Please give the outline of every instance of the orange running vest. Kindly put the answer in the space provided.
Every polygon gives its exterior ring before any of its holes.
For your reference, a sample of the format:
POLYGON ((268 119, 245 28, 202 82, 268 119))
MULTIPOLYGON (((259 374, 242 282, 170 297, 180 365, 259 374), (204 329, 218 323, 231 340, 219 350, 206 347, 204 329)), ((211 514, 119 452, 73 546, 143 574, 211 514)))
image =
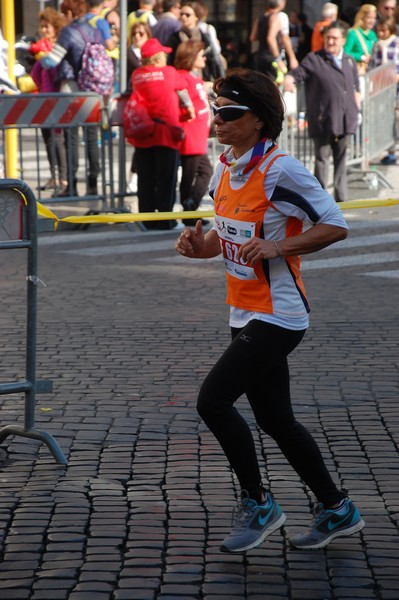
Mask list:
MULTIPOLYGON (((227 304, 241 309, 274 315, 273 288, 280 297, 288 292, 299 295, 308 312, 308 306, 305 289, 300 272, 300 260, 298 256, 282 257, 259 261, 253 268, 237 257, 240 246, 253 236, 271 240, 275 239, 272 232, 264 231, 264 222, 267 211, 276 209, 266 196, 264 186, 264 181, 270 167, 278 158, 286 155, 278 152, 278 148, 273 147, 261 160, 243 186, 236 190, 231 188, 228 167, 224 168, 219 184, 214 195, 215 219, 217 230, 220 240, 226 270, 227 286, 227 304), (277 269, 270 265, 271 261, 280 261, 277 269), (264 171, 259 170, 266 164, 264 171)), ((293 217, 282 216, 285 221, 285 237, 295 236, 302 233, 302 221, 293 217)), ((280 313, 289 316, 289 309, 280 313)))

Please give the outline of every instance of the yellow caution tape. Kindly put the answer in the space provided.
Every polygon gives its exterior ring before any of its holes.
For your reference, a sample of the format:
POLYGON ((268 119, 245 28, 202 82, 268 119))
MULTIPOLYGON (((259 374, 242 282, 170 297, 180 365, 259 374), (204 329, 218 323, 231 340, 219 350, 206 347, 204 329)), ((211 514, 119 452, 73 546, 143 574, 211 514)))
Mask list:
MULTIPOLYGON (((96 215, 68 216, 60 218, 49 209, 41 204, 37 203, 38 216, 55 220, 55 229, 60 222, 79 224, 112 223, 121 223, 140 222, 156 220, 187 219, 196 219, 210 217, 214 217, 214 210, 189 211, 171 212, 129 213, 104 213, 96 215)), ((339 203, 339 207, 343 210, 352 209, 358 209, 379 207, 392 206, 399 204, 399 200, 390 198, 386 199, 376 199, 354 200, 339 203)))
POLYGON ((388 198, 386 199, 373 199, 357 200, 347 201, 338 203, 342 210, 351 209, 357 209, 368 208, 389 206, 393 206, 399 204, 399 199, 388 198))
POLYGON ((60 220, 55 214, 46 207, 40 203, 38 201, 37 204, 37 209, 38 215, 58 221, 60 220))
POLYGON ((198 218, 214 217, 214 210, 190 211, 170 212, 130 213, 104 213, 96 215, 68 216, 60 218, 49 209, 41 204, 37 202, 37 209, 38 215, 46 218, 53 219, 57 224, 61 222, 80 224, 109 223, 122 223, 137 222, 157 220, 169 220, 174 219, 198 218))
POLYGON ((123 223, 139 221, 165 220, 178 219, 209 217, 214 217, 214 210, 208 210, 206 211, 166 212, 134 213, 109 213, 98 215, 71 216, 60 219, 61 222, 78 223, 123 223))

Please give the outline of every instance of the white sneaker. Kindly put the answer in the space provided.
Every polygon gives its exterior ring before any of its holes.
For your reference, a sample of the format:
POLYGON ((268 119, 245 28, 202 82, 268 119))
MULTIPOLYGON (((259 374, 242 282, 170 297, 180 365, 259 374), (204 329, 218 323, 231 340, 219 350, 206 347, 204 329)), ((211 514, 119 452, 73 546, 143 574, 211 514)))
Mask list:
POLYGON ((137 176, 134 172, 131 177, 129 182, 127 184, 127 191, 131 193, 137 193, 137 176))

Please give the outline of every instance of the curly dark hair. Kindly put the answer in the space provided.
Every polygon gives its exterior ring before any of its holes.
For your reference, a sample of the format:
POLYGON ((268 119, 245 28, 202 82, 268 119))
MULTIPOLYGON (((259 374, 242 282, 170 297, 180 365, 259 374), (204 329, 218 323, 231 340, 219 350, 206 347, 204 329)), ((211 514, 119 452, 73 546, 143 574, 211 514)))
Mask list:
POLYGON ((44 21, 52 25, 54 29, 55 35, 58 36, 58 34, 65 24, 64 17, 61 13, 50 7, 48 7, 38 13, 39 21, 44 21))
POLYGON ((248 100, 248 104, 253 112, 264 122, 261 132, 262 137, 266 137, 274 141, 278 138, 281 133, 284 119, 285 107, 283 99, 277 86, 269 76, 263 73, 251 69, 241 68, 234 68, 227 71, 225 77, 218 78, 213 84, 213 89, 216 95, 224 95, 219 91, 226 85, 239 89, 248 100))

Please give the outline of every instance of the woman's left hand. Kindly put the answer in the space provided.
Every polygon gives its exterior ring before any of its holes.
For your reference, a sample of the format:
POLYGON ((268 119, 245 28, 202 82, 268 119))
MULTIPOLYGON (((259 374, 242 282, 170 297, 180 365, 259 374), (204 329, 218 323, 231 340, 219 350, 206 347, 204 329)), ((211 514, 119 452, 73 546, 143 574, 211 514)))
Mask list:
POLYGON ((238 259, 242 258, 249 266, 253 266, 259 261, 263 259, 273 259, 279 257, 277 247, 274 241, 266 240, 255 237, 242 244, 238 253, 238 259))
POLYGON ((254 237, 242 244, 237 255, 245 261, 249 266, 253 266, 259 261, 263 259, 274 259, 279 257, 296 256, 312 253, 318 251, 346 238, 348 234, 348 230, 346 228, 334 225, 321 223, 311 226, 304 232, 298 235, 278 240, 265 240, 260 238, 254 237))

